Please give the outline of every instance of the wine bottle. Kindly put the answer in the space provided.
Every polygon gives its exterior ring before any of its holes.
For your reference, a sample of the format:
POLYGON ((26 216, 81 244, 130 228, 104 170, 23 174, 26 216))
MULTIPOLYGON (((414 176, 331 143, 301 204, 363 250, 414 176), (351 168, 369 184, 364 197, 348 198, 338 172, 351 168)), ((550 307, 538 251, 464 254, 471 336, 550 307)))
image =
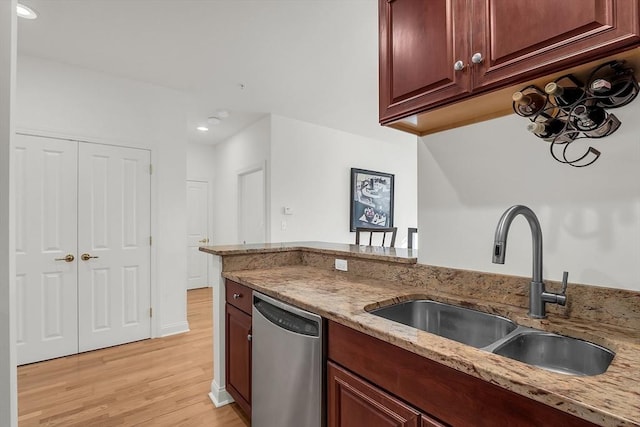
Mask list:
POLYGON ((513 94, 512 99, 514 102, 514 109, 516 113, 522 116, 527 117, 535 116, 536 115, 543 111, 547 102, 546 97, 541 94, 532 91, 525 93, 518 91, 513 94))
POLYGON ((611 67, 617 71, 613 75, 597 78, 592 81, 589 87, 590 91, 597 97, 597 105, 607 108, 617 108, 628 104, 638 95, 639 89, 638 84, 633 75, 633 70, 616 67, 611 67))
POLYGON ((576 128, 584 133, 587 137, 594 138, 600 138, 611 134, 617 130, 620 125, 620 122, 615 115, 607 113, 603 108, 596 105, 589 106, 581 104, 572 109, 573 124, 576 128))
POLYGON ((549 142, 555 141, 557 143, 564 143, 569 142, 576 138, 577 132, 573 131, 563 132, 565 128, 565 122, 561 120, 552 118, 542 122, 535 122, 531 123, 527 126, 527 130, 533 133, 537 136, 549 142))
POLYGON ((557 105, 564 109, 569 109, 581 99, 584 95, 584 91, 581 87, 563 86, 560 85, 556 82, 550 82, 545 87, 545 92, 549 95, 553 96, 557 105))

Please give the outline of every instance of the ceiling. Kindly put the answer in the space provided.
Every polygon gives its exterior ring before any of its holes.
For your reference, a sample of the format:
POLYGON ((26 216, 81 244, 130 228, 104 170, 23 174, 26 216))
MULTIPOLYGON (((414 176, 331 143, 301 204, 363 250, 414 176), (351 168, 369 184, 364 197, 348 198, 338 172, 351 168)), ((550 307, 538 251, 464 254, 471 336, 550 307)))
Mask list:
POLYGON ((37 20, 19 20, 18 53, 40 57, 186 92, 193 103, 187 113, 189 142, 215 143, 225 139, 267 114, 271 113, 382 140, 406 140, 407 135, 378 125, 377 40, 377 0, 20 0, 40 13, 37 20), (194 129, 222 109, 229 111, 230 117, 204 134, 194 129))

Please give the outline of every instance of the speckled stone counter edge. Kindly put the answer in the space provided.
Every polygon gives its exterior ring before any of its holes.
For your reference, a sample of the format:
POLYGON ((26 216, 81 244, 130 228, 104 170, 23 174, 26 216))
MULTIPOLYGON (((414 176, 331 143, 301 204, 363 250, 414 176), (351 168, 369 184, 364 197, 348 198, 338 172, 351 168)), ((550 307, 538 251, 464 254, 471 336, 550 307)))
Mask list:
POLYGON ((377 247, 351 244, 343 244, 319 242, 291 242, 289 243, 273 243, 219 246, 209 246, 201 247, 200 251, 216 255, 226 256, 239 255, 262 254, 285 252, 309 252, 320 253, 330 255, 342 256, 346 254, 350 256, 364 259, 377 260, 383 259, 399 263, 415 264, 417 261, 417 251, 404 248, 377 247))
MULTIPOLYGON (((529 278, 417 264, 416 252, 397 249, 391 252, 386 248, 375 256, 375 248, 352 245, 315 242, 294 242, 296 243, 207 247, 200 248, 204 252, 223 256, 223 271, 260 269, 288 265, 306 265, 334 271, 335 256, 348 260, 349 271, 345 274, 402 283, 406 285, 428 290, 433 290, 471 299, 478 299, 525 308, 528 304, 529 278)), ((619 289, 569 283, 567 291, 568 302, 565 307, 552 304, 547 305, 548 316, 569 319, 577 319, 640 330, 640 292, 619 289)), ((560 282, 546 280, 547 289, 560 290, 560 282)))

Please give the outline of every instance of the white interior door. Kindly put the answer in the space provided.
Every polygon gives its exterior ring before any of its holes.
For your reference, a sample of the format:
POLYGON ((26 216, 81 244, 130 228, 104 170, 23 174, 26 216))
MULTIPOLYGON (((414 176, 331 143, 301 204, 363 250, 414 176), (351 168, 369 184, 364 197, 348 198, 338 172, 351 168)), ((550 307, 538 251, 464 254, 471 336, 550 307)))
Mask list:
POLYGON ((78 204, 78 294, 79 336, 79 351, 84 351, 150 338, 150 151, 95 144, 79 144, 78 204))
POLYGON ((264 170, 260 169, 239 175, 239 239, 241 243, 264 243, 266 239, 265 224, 265 197, 264 170))
POLYGON ((208 219, 209 215, 208 200, 208 183, 200 181, 187 181, 187 210, 188 214, 187 235, 187 276, 187 288, 190 289, 200 288, 209 286, 208 269, 208 261, 211 256, 199 251, 199 247, 209 243, 208 230, 208 219))
POLYGON ((77 147, 77 142, 22 135, 17 135, 14 161, 15 173, 14 177, 16 198, 15 204, 16 214, 16 327, 18 365, 78 353, 77 278, 77 147))

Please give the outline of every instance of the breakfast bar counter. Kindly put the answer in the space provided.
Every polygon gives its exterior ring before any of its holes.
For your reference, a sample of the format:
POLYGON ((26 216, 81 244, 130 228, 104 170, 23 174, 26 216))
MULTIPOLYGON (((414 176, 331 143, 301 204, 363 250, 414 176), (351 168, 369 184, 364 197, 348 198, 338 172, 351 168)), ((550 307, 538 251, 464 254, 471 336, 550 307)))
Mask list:
POLYGON ((384 250, 369 247, 304 242, 306 243, 218 247, 202 247, 202 251, 221 256, 223 261, 230 261, 222 273, 223 277, 285 302, 320 315, 325 318, 487 382, 596 424, 606 426, 640 426, 640 299, 637 293, 582 285, 569 285, 568 296, 573 303, 570 308, 549 314, 548 319, 533 319, 527 316, 525 286, 526 279, 416 264, 416 252, 404 249, 384 250), (491 353, 370 314, 372 309, 411 299, 429 299, 504 316, 519 324, 593 342, 614 351, 616 355, 605 373, 593 376, 570 376, 552 372, 491 353), (336 256, 349 259, 349 272, 336 271, 331 262, 336 256), (252 255, 252 261, 231 262, 234 257, 252 255), (581 310, 580 306, 591 306, 601 303, 603 310, 581 310), (297 254, 293 257, 282 258, 282 253, 297 254))

